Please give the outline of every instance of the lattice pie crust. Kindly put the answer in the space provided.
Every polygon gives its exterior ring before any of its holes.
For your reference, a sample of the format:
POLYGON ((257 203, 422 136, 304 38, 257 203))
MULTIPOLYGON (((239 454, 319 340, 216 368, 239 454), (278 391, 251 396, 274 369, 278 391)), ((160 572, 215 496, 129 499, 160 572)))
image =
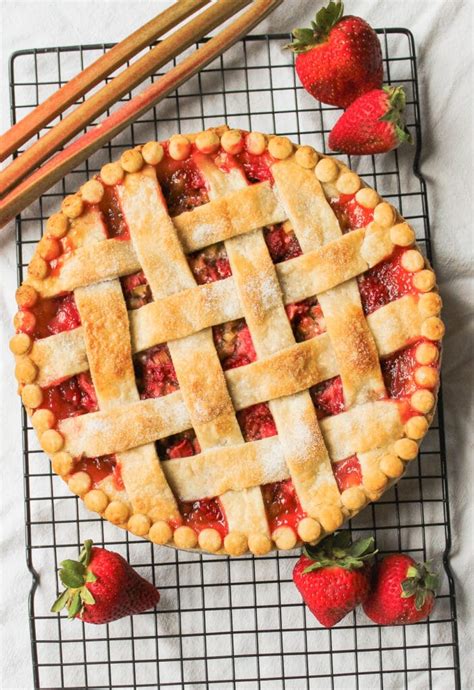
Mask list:
POLYGON ((51 217, 17 295, 16 334, 11 341, 22 398, 53 468, 88 507, 114 524, 155 543, 235 555, 293 548, 299 540, 316 542, 373 501, 404 473, 432 419, 438 381, 441 301, 435 289, 435 276, 416 247, 414 231, 395 211, 341 162, 283 138, 221 127, 191 135, 175 135, 166 143, 151 142, 126 152, 62 202, 62 210, 51 217), (218 328, 231 352, 237 330, 244 327, 254 355, 224 366, 216 338, 218 328), (268 241, 276 235, 299 249, 287 260, 273 261, 268 241), (296 337, 290 313, 319 315, 302 337, 296 337), (339 408, 321 413, 324 395, 340 386, 339 408), (124 287, 128 276, 140 276, 128 294, 124 287), (204 266, 204 281, 197 280, 193 266, 204 266), (246 431, 241 418, 254 422, 256 431, 246 431), (137 368, 141 356, 145 366, 138 381, 137 368))

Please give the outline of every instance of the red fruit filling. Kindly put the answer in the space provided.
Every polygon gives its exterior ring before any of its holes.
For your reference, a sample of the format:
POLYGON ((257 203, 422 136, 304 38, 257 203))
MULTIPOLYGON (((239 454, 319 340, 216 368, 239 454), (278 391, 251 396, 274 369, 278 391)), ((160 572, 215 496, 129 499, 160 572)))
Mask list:
POLYGON ((264 234, 265 240, 269 250, 273 262, 277 263, 291 259, 301 255, 302 251, 295 234, 293 230, 284 224, 278 224, 264 228, 264 234))
POLYGON ((217 529, 223 539, 228 534, 228 528, 224 512, 218 498, 206 498, 191 502, 179 502, 179 509, 183 518, 183 522, 194 529, 198 533, 204 529, 209 528, 217 529))
POLYGON ((228 257, 223 243, 218 243, 192 254, 188 256, 189 265, 198 284, 203 284, 212 282, 226 278, 232 275, 232 273, 228 257))
POLYGON ((48 409, 53 412, 57 420, 61 420, 67 418, 97 411, 98 407, 94 388, 89 371, 67 379, 59 384, 43 388, 43 398, 40 409, 48 409))
POLYGON ((194 430, 190 429, 180 433, 161 439, 156 442, 157 451, 160 459, 175 459, 187 457, 197 454, 201 452, 200 446, 195 434, 194 430))
POLYGON ((151 290, 143 271, 127 276, 121 278, 121 283, 124 296, 127 306, 129 310, 137 309, 151 302, 152 300, 151 290))
POLYGON ((244 437, 245 441, 253 441, 276 435, 277 431, 275 423, 269 407, 267 403, 260 403, 244 409, 237 413, 237 418, 244 437))
POLYGON ((179 388, 179 386, 174 368, 168 348, 166 344, 156 346, 138 354, 134 360, 137 386, 141 399, 154 398, 163 396, 173 392, 179 388))
POLYGON ((337 218, 343 233, 360 228, 365 227, 373 221, 374 213, 373 209, 366 208, 357 203, 354 195, 347 195, 341 194, 338 198, 330 200, 330 204, 337 218))
POLYGON ((261 155, 255 155, 251 154, 245 150, 235 155, 222 151, 215 157, 215 165, 228 174, 232 168, 240 168, 244 173, 249 183, 254 183, 266 181, 273 182, 273 178, 270 168, 274 161, 270 154, 266 151, 261 155))
POLYGON ((229 322, 213 327, 213 331, 214 341, 218 355, 224 370, 239 367, 250 363, 256 360, 256 355, 249 329, 244 319, 240 319, 235 321, 229 322))
POLYGON ((403 254, 406 250, 402 248, 396 248, 389 258, 370 269, 364 274, 358 278, 358 281, 362 304, 364 312, 367 315, 384 305, 401 297, 406 294, 415 293, 416 291, 413 285, 413 274, 405 270, 401 264, 401 259, 403 254))
POLYGON ((326 330, 323 313, 321 308, 316 298, 312 297, 297 303, 291 304, 286 306, 286 312, 290 321, 296 341, 301 342, 312 338, 322 333, 326 330))
POLYGON ((209 198, 205 183, 192 157, 190 157, 184 161, 176 161, 166 156, 162 160, 156 167, 157 175, 168 209, 170 216, 175 216, 208 202, 209 198))
POLYGON ((268 484, 262 486, 262 493, 267 517, 271 534, 277 527, 288 526, 295 530, 300 520, 306 516, 298 500, 292 481, 289 479, 284 481, 268 484))
POLYGON ((130 240, 130 234, 128 225, 123 215, 117 191, 115 187, 111 187, 104 185, 104 194, 99 206, 103 215, 108 237, 124 240, 130 240))
POLYGON ((341 378, 338 376, 321 383, 310 389, 311 396, 316 409, 317 417, 319 419, 329 416, 338 414, 344 411, 345 407, 341 378))
MULTIPOLYGON (((388 393, 391 398, 400 399, 409 396, 419 388, 414 378, 415 371, 418 366, 415 355, 416 349, 421 340, 412 345, 380 361, 385 385, 388 393)), ((437 369, 436 365, 432 368, 437 369)))
POLYGON ((36 339, 41 339, 65 331, 72 330, 80 326, 81 322, 80 317, 75 302, 73 293, 68 293, 62 296, 46 299, 41 299, 32 307, 27 310, 22 310, 24 317, 23 323, 19 330, 23 332, 27 333, 36 339))
POLYGON ((92 480, 92 487, 95 488, 108 476, 112 474, 115 487, 118 491, 124 490, 124 485, 122 479, 120 466, 115 455, 106 455, 97 457, 83 457, 76 462, 74 468, 74 472, 84 471, 88 473, 92 480))
POLYGON ((351 487, 360 485, 362 481, 362 475, 359 461, 356 455, 351 456, 338 462, 332 464, 333 471, 339 490, 341 493, 345 490, 351 487))

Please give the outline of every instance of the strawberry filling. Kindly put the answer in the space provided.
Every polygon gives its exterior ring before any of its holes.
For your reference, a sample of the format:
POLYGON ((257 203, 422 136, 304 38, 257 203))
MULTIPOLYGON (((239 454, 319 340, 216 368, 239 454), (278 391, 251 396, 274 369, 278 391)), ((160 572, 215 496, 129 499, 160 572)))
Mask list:
POLYGON ((321 383, 310 389, 310 393, 315 406, 318 420, 328 416, 336 415, 344 411, 345 407, 341 378, 338 376, 321 383))
POLYGON ((291 304, 286 306, 286 312, 289 319, 297 342, 308 340, 324 332, 326 329, 322 310, 315 297, 312 297, 297 303, 291 304))
POLYGON ((223 279, 232 275, 232 273, 228 257, 223 243, 219 243, 198 251, 188 256, 189 264, 197 283, 201 285, 223 279))
POLYGON ((45 299, 41 299, 32 307, 22 310, 23 317, 23 321, 19 330, 23 332, 27 333, 36 339, 44 338, 65 331, 73 330, 82 324, 75 302, 73 292, 57 297, 45 299))
POLYGON ((359 289, 363 308, 366 316, 382 306, 407 294, 415 294, 416 290, 413 285, 413 274, 405 270, 400 262, 403 254, 406 250, 402 248, 396 248, 390 257, 370 269, 364 274, 358 278, 359 289))
POLYGON ((293 230, 283 224, 278 224, 264 228, 264 234, 265 240, 273 262, 277 263, 291 259, 301 255, 302 251, 295 234, 293 230))
POLYGON ((179 502, 179 509, 183 519, 183 523, 191 527, 198 533, 207 528, 216 529, 223 539, 227 534, 228 528, 224 512, 218 498, 206 498, 191 502, 179 502))
MULTIPOLYGON (((193 159, 192 155, 183 161, 176 161, 165 155, 161 162, 156 167, 157 177, 167 204, 169 216, 175 216, 208 202, 209 198, 205 183, 193 159)), ((165 142, 164 149, 168 146, 165 142)))
POLYGON ((284 481, 267 484, 262 486, 262 494, 270 530, 272 534, 277 527, 288 526, 292 528, 296 531, 297 526, 301 519, 306 516, 298 500, 292 481, 289 479, 284 481))
POLYGON ((229 322, 213 327, 213 333, 214 341, 218 355, 224 370, 239 367, 250 363, 256 360, 256 355, 249 329, 244 319, 229 322))
POLYGON ((338 220, 340 226, 343 233, 360 228, 365 227, 373 221, 374 213, 373 209, 369 209, 360 205, 356 200, 354 195, 341 194, 338 198, 330 199, 330 204, 338 220))
POLYGON ((108 476, 113 475, 113 480, 116 490, 120 491, 124 490, 124 485, 122 479, 120 466, 115 455, 107 455, 92 458, 88 457, 84 457, 76 461, 74 468, 74 472, 85 471, 90 475, 92 482, 92 487, 95 488, 108 476))
POLYGON ((176 391, 179 387, 175 371, 167 345, 163 344, 156 346, 138 354, 134 361, 137 386, 141 399, 154 398, 163 396, 176 391))
POLYGON ((158 454, 161 459, 175 459, 192 456, 201 452, 201 449, 194 430, 190 429, 180 433, 158 440, 156 444, 158 454))
POLYGON ((66 418, 94 412, 98 410, 97 399, 89 371, 69 378, 62 382, 52 386, 43 388, 43 398, 40 409, 49 409, 55 416, 58 421, 66 418))
MULTIPOLYGON (((415 381, 414 375, 417 365, 415 354, 417 346, 423 341, 417 341, 416 343, 380 361, 385 385, 390 398, 401 399, 407 397, 420 388, 415 381)), ((438 369, 437 363, 431 368, 438 369)))
POLYGON ((261 155, 254 155, 243 149, 241 152, 234 155, 222 151, 216 156, 215 161, 216 166, 228 174, 234 168, 241 169, 250 184, 267 181, 273 182, 273 178, 270 167, 275 162, 267 150, 261 155))
POLYGON ((108 237, 123 240, 130 240, 130 234, 128 225, 123 215, 118 195, 116 188, 104 185, 104 194, 100 204, 100 209, 102 213, 105 224, 108 237))
POLYGON ((362 481, 362 475, 359 461, 356 455, 351 456, 338 462, 332 464, 333 471, 339 490, 341 493, 345 490, 351 487, 360 485, 362 481))
POLYGON ((260 403, 241 410, 237 414, 237 418, 244 437, 245 441, 254 441, 276 435, 277 431, 275 423, 269 407, 267 403, 260 403))

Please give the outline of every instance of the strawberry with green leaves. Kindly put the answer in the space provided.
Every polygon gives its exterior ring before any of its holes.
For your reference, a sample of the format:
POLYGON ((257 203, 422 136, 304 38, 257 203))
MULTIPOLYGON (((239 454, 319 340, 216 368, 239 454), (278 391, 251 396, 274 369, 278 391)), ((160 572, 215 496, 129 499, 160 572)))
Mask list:
POLYGON ((293 30, 294 41, 287 46, 296 53, 295 68, 304 88, 314 97, 324 103, 346 108, 360 95, 372 89, 381 87, 383 78, 383 66, 380 42, 375 32, 365 20, 355 16, 343 16, 344 6, 342 2, 330 0, 328 6, 319 10, 310 28, 298 29, 293 30))
POLYGON ((385 87, 381 89, 376 89, 364 94, 352 103, 335 124, 329 136, 329 145, 332 150, 354 155, 361 155, 383 153, 396 148, 403 142, 412 143, 412 138, 405 125, 404 116, 406 101, 405 93, 402 87, 385 87))
POLYGON ((59 577, 66 588, 60 595, 51 608, 51 612, 58 612, 66 606, 69 618, 78 618, 85 622, 97 624, 103 624, 153 608, 159 601, 160 595, 157 589, 150 583, 139 575, 121 555, 92 545, 92 540, 86 540, 78 560, 66 560, 62 562, 59 577))
POLYGON ((381 625, 393 625, 414 623, 425 619, 432 611, 435 599, 435 593, 438 586, 438 577, 430 568, 428 563, 416 563, 410 556, 402 554, 391 554, 382 559, 374 569, 372 591, 363 605, 365 613, 372 621, 381 625))
POLYGON ((322 625, 329 628, 335 625, 359 604, 365 601, 369 593, 370 581, 370 563, 375 554, 373 537, 361 539, 352 543, 349 531, 345 530, 331 535, 315 546, 306 545, 304 552, 293 569, 293 580, 309 609, 322 625))

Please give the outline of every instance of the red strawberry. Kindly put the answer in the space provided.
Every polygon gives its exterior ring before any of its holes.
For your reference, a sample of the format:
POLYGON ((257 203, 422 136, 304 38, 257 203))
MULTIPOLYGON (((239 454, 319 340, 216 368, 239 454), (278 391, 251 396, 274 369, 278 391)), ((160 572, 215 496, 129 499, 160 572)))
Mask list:
POLYGON ((424 619, 429 615, 433 607, 438 581, 437 575, 429 570, 429 564, 417 563, 408 555, 400 554, 393 554, 386 557, 376 565, 373 575, 373 588, 363 607, 366 614, 372 621, 381 625, 392 625, 413 623, 424 619))
POLYGON ((295 67, 303 86, 311 95, 324 103, 346 108, 360 95, 372 89, 381 87, 383 78, 383 69, 381 47, 375 31, 361 17, 349 16, 343 17, 344 7, 342 2, 331 0, 326 8, 319 10, 310 28, 293 30, 294 41, 287 46, 296 53, 295 67))
POLYGON ((361 96, 351 104, 335 124, 329 136, 329 145, 331 149, 354 155, 375 154, 389 151, 399 146, 402 141, 412 142, 411 136, 404 123, 403 115, 406 101, 405 94, 402 87, 385 87, 381 89, 375 89, 361 96))
POLYGON ((362 539, 352 543, 349 531, 342 531, 328 537, 315 547, 307 546, 293 570, 293 580, 309 609, 322 625, 329 628, 336 624, 368 596, 370 584, 370 566, 368 562, 375 554, 373 537, 362 539))
POLYGON ((52 606, 51 611, 58 612, 66 606, 68 611, 68 618, 79 618, 85 622, 97 624, 109 623, 122 617, 142 612, 154 607, 160 599, 160 594, 154 586, 139 575, 120 554, 92 546, 92 540, 86 540, 78 561, 66 560, 61 563, 60 578, 66 588, 52 606))

